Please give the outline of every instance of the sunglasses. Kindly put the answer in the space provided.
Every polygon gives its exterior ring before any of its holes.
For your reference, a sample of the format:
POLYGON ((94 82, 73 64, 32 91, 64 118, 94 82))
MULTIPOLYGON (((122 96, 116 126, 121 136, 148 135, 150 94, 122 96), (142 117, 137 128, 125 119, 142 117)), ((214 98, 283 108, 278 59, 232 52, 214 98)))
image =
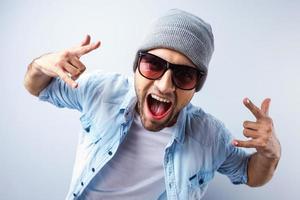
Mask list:
POLYGON ((145 52, 139 52, 138 69, 140 74, 144 77, 151 80, 156 80, 162 77, 169 68, 172 72, 172 81, 175 86, 180 89, 185 90, 191 90, 197 87, 199 83, 201 78, 205 75, 205 72, 193 67, 185 65, 173 64, 155 55, 145 52))

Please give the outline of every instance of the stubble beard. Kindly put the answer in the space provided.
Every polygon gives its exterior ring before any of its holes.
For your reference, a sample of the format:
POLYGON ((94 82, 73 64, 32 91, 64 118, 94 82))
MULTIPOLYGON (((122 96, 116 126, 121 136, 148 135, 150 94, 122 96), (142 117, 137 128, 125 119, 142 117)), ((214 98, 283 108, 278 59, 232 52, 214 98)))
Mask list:
MULTIPOLYGON (((162 120, 164 121, 155 121, 148 119, 149 122, 151 123, 150 126, 147 125, 147 119, 143 110, 144 107, 146 103, 146 96, 141 97, 136 89, 137 103, 136 108, 135 108, 140 117, 142 124, 144 128, 150 131, 154 131, 154 132, 162 130, 163 128, 171 126, 175 124, 179 113, 179 112, 175 110, 177 109, 173 107, 171 113, 168 117, 169 118, 162 120)), ((176 105, 176 101, 175 99, 174 105, 176 105)))

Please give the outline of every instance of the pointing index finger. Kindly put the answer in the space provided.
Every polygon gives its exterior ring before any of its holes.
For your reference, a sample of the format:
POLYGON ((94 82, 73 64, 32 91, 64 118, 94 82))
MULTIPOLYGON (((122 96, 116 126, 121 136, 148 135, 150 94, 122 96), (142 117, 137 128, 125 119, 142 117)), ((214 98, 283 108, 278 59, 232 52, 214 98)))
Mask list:
POLYGON ((264 115, 262 111, 247 98, 246 97, 243 101, 244 105, 249 109, 256 118, 256 119, 260 119, 260 118, 264 117, 264 115))
POLYGON ((97 41, 99 42, 89 44, 87 45, 81 46, 77 48, 76 49, 75 51, 74 49, 74 53, 79 57, 80 57, 96 49, 100 46, 100 41, 97 41))

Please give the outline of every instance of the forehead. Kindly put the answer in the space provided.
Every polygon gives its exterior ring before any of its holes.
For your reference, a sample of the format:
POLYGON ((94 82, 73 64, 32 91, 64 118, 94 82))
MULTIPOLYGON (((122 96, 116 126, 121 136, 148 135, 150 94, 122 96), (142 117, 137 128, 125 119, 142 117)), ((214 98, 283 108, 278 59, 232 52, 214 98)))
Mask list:
POLYGON ((158 48, 148 51, 148 52, 162 58, 167 61, 174 64, 188 65, 189 66, 196 67, 192 62, 191 60, 181 53, 177 51, 165 48, 158 48))

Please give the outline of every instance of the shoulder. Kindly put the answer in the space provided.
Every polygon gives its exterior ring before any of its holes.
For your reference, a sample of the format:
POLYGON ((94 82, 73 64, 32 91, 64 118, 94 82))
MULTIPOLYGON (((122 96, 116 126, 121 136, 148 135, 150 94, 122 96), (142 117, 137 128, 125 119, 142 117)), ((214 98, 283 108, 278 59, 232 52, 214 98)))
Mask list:
POLYGON ((130 84, 130 80, 126 77, 123 75, 115 73, 104 73, 101 71, 94 71, 94 72, 86 74, 79 79, 79 87, 86 92, 103 93, 109 93, 111 94, 116 92, 120 93, 123 90, 129 89, 128 88, 130 84))
POLYGON ((103 87, 108 86, 108 85, 112 87, 112 86, 117 87, 121 85, 123 86, 124 83, 128 83, 128 78, 120 74, 114 73, 103 73, 102 71, 98 70, 93 72, 85 74, 79 78, 78 82, 85 87, 103 87))
POLYGON ((132 81, 128 78, 123 75, 115 73, 104 73, 100 71, 95 71, 85 75, 78 80, 79 86, 79 90, 81 91, 82 101, 85 106, 83 106, 87 109, 91 107, 97 103, 98 107, 101 102, 112 103, 117 103, 121 102, 124 97, 128 92, 130 90, 132 90, 132 81))
POLYGON ((204 145, 211 145, 214 143, 218 143, 222 140, 222 143, 227 143, 228 140, 231 134, 230 134, 229 130, 225 127, 224 123, 212 115, 204 111, 202 108, 189 104, 186 108, 186 125, 187 135, 200 143, 204 145))

